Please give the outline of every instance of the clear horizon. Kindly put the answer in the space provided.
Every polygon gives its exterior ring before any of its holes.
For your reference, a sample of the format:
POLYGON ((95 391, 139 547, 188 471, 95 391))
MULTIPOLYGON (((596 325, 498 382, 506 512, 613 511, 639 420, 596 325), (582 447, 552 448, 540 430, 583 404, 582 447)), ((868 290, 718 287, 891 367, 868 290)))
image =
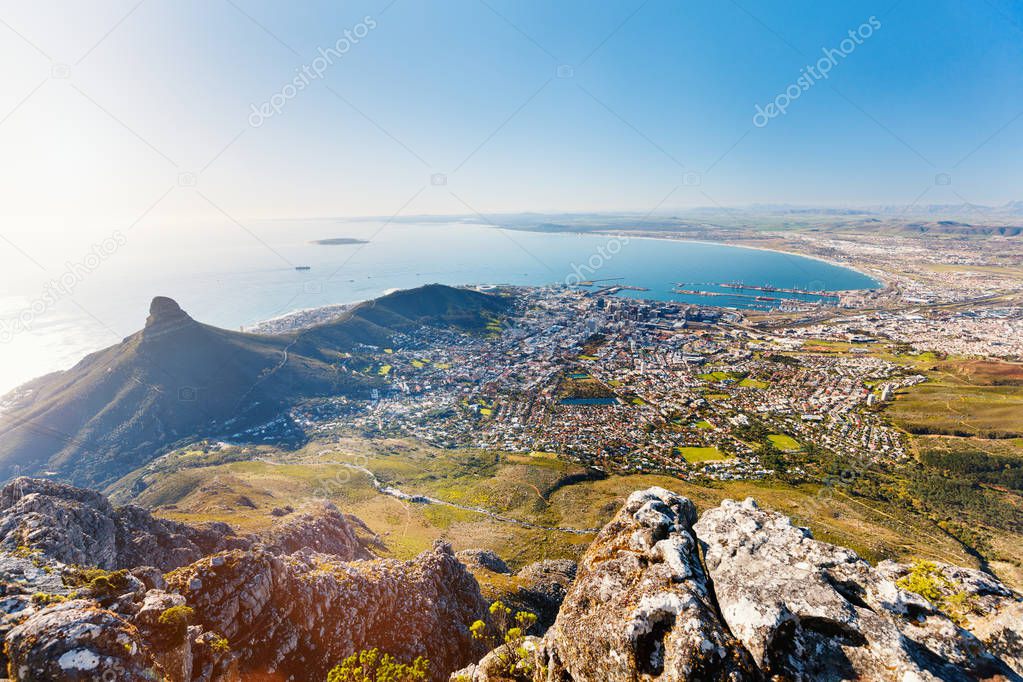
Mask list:
POLYGON ((470 0, 421 6, 404 0, 282 7, 270 2, 169 3, 147 0, 73 7, 54 4, 0 7, 4 57, 20 68, 6 72, 0 103, 0 139, 16 162, 4 169, 3 235, 12 241, 41 222, 62 224, 54 232, 74 239, 90 232, 89 222, 122 225, 230 217, 233 221, 310 216, 472 215, 478 213, 652 212, 759 204, 842 206, 941 204, 1001 205, 1019 198, 1020 172, 1023 54, 1023 8, 998 0, 967 7, 959 3, 861 2, 841 7, 776 2, 679 5, 665 2, 522 3, 470 0))

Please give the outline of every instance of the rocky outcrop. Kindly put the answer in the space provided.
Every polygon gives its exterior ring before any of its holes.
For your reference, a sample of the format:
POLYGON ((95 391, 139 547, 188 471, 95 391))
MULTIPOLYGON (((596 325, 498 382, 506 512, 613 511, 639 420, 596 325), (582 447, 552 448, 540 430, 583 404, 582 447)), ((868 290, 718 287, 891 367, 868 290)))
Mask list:
POLYGON ((66 586, 41 598, 37 587, 58 587, 49 576, 75 572, 51 562, 36 573, 29 568, 35 561, 0 556, 0 565, 15 565, 25 572, 25 583, 9 583, 4 587, 3 624, 10 667, 19 680, 107 679, 132 680, 166 679, 175 682, 235 682, 240 674, 261 679, 266 675, 278 680, 323 680, 331 667, 357 651, 379 647, 402 661, 424 656, 430 661, 434 679, 446 679, 450 671, 482 657, 487 652, 469 634, 468 624, 487 615, 488 604, 480 595, 478 585, 446 545, 440 544, 411 561, 381 560, 339 561, 336 556, 306 552, 280 556, 263 549, 219 553, 168 574, 165 589, 147 587, 152 577, 150 571, 105 573, 72 591, 82 598, 62 602, 71 590, 66 586))
POLYGON ((11 552, 33 550, 62 563, 113 569, 149 566, 164 572, 192 563, 207 555, 231 549, 247 550, 263 544, 272 552, 286 554, 305 549, 333 555, 342 560, 366 559, 373 557, 360 539, 357 530, 370 537, 371 531, 357 518, 344 514, 330 503, 313 506, 309 510, 280 519, 265 532, 255 535, 237 535, 229 525, 217 522, 193 525, 157 518, 142 508, 132 505, 115 508, 101 493, 48 480, 21 477, 0 488, 0 548, 11 552))
POLYGON ((7 635, 6 644, 10 673, 18 680, 90 680, 105 679, 103 675, 113 675, 110 679, 131 680, 161 679, 166 674, 153 657, 135 627, 117 614, 97 607, 95 603, 87 600, 72 600, 46 608, 30 616, 7 635))
POLYGON ((237 659, 220 636, 196 626, 188 627, 185 613, 178 613, 180 620, 165 622, 164 615, 183 606, 184 599, 179 595, 153 591, 120 599, 110 608, 103 608, 93 599, 76 599, 42 607, 26 606, 20 623, 5 635, 5 648, 9 673, 19 681, 80 680, 115 680, 127 682, 162 680, 173 682, 238 682, 237 659))
POLYGON ((632 494, 615 518, 603 529, 581 559, 576 580, 568 592, 554 626, 546 635, 541 657, 551 679, 568 681, 703 680, 757 679, 757 670, 747 651, 735 640, 718 614, 708 579, 701 565, 692 526, 696 519, 696 507, 688 500, 658 487, 632 494))
POLYGON ((218 550, 250 546, 251 540, 236 536, 230 527, 221 523, 193 526, 155 518, 140 507, 128 506, 115 509, 103 495, 97 492, 47 480, 21 477, 0 488, 0 547, 9 551, 37 550, 62 563, 96 566, 106 569, 129 568, 141 565, 151 565, 165 571, 193 562, 205 555, 218 550))
POLYGON ((219 553, 168 575, 169 588, 183 595, 204 628, 224 634, 240 657, 243 671, 271 673, 282 679, 323 679, 329 669, 354 652, 378 646, 400 660, 410 661, 420 655, 429 659, 435 679, 446 679, 449 672, 478 659, 485 653, 471 637, 467 625, 485 616, 488 605, 481 596, 476 581, 444 543, 410 561, 382 560, 342 562, 324 554, 302 553, 284 556, 261 551, 219 553))
POLYGON ((150 587, 155 569, 110 572, 67 566, 35 552, 23 558, 0 552, 0 637, 6 644, 0 658, 0 670, 7 670, 19 680, 169 680, 173 682, 235 682, 236 660, 218 634, 188 626, 189 617, 183 596, 150 587), (177 606, 177 618, 167 620, 167 613, 173 614, 177 606))
POLYGON ((546 560, 527 565, 516 573, 515 577, 520 586, 513 597, 521 604, 519 608, 530 612, 537 616, 537 621, 532 631, 542 635, 553 625, 569 588, 577 576, 577 563, 570 560, 546 560))
POLYGON ((905 680, 965 680, 994 678, 1013 674, 1003 662, 984 650, 980 641, 918 595, 903 590, 848 549, 814 540, 807 529, 793 526, 787 517, 759 509, 752 498, 740 503, 729 500, 704 513, 694 528, 706 553, 706 562, 722 618, 765 674, 796 680, 838 679, 905 680))
POLYGON ((512 572, 506 563, 494 552, 490 550, 472 549, 468 549, 456 552, 456 557, 470 569, 478 568, 501 574, 511 574, 512 572))
POLYGON ((261 538, 271 552, 282 554, 288 554, 304 549, 334 556, 341 560, 369 559, 373 556, 363 545, 357 536, 353 522, 361 524, 356 518, 347 516, 331 503, 322 503, 300 514, 292 514, 277 523, 261 538))
MULTIPOLYGON (((618 516, 602 530, 585 555, 555 623, 539 645, 532 677, 534 681, 727 679, 732 680, 873 680, 898 682, 930 680, 1023 680, 1020 673, 1023 600, 987 573, 941 564, 927 566, 941 575, 936 583, 946 594, 928 595, 938 606, 899 586, 912 568, 888 562, 873 568, 850 550, 815 540, 807 529, 796 527, 785 516, 759 509, 751 498, 741 503, 728 500, 704 513, 698 522, 692 503, 661 488, 631 494, 618 516), (950 618, 942 609, 946 603, 966 609, 950 618)), ((482 664, 465 670, 465 679, 480 682, 493 679, 491 670, 482 664)))
MULTIPOLYGON (((1005 661, 1017 673, 1023 676, 1023 597, 1013 592, 989 574, 975 569, 960 567, 938 562, 929 562, 928 568, 932 568, 941 579, 931 582, 943 601, 957 606, 957 615, 968 629, 980 640, 989 652, 1005 661)), ((889 579, 895 581, 906 578, 912 571, 914 567, 885 560, 877 566, 877 571, 889 579)))

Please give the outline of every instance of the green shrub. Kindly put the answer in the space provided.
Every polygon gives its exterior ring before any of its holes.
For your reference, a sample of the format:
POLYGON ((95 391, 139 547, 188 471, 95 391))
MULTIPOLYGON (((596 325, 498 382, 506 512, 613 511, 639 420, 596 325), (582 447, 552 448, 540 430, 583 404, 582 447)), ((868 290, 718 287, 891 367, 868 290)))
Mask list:
POLYGON ((209 645, 212 651, 218 653, 225 654, 230 652, 230 647, 229 642, 224 636, 217 635, 210 641, 209 645))
POLYGON ((508 675, 513 680, 532 680, 533 666, 530 652, 524 646, 525 634, 537 621, 536 614, 525 611, 514 612, 500 601, 495 601, 490 605, 491 622, 489 626, 484 620, 477 620, 469 628, 473 639, 486 643, 490 649, 496 652, 502 672, 508 675))
POLYGON ((972 596, 960 590, 956 583, 946 577, 934 562, 921 560, 914 563, 909 573, 895 582, 899 588, 918 594, 960 626, 966 626, 969 614, 976 608, 972 596))
POLYGON ((87 568, 75 567, 62 576, 65 586, 80 588, 84 595, 94 598, 101 602, 122 595, 129 589, 130 581, 128 571, 123 569, 115 571, 109 571, 98 568, 87 568))
POLYGON ((426 682, 429 678, 428 674, 429 660, 418 656, 411 664, 399 663, 390 655, 374 648, 352 654, 339 665, 330 670, 327 677, 327 682, 426 682))
POLYGON ((171 647, 179 645, 185 640, 189 623, 194 614, 194 610, 190 607, 183 605, 177 605, 163 611, 158 618, 158 623, 164 643, 171 647))
POLYGON ((59 603, 67 600, 66 596, 58 594, 53 594, 41 592, 37 592, 32 595, 31 599, 34 604, 45 606, 52 604, 59 603))

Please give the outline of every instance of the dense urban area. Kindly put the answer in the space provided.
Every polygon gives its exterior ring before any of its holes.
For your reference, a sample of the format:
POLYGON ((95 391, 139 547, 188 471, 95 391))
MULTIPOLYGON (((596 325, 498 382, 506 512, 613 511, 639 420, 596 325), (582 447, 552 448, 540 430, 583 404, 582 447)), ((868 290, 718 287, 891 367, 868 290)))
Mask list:
MULTIPOLYGON (((310 435, 329 437, 345 433, 412 436, 439 447, 471 447, 521 453, 551 453, 607 472, 664 472, 681 478, 748 479, 772 474, 780 453, 818 449, 875 462, 909 458, 906 433, 892 426, 884 410, 901 390, 928 381, 918 368, 939 357, 1019 358, 1023 353, 1023 312, 1017 275, 1005 274, 973 246, 942 248, 940 258, 920 240, 880 237, 865 239, 810 238, 796 234, 782 247, 856 266, 882 283, 877 289, 842 292, 832 297, 811 297, 793 292, 772 310, 717 308, 712 294, 703 306, 626 297, 628 287, 585 282, 573 287, 487 287, 513 301, 512 312, 473 336, 435 328, 392 340, 391 348, 365 347, 347 359, 342 370, 382 378, 387 382, 369 402, 337 398, 310 401, 252 435, 270 440, 295 424, 310 435)), ((302 313, 265 324, 262 331, 284 331, 332 318, 344 307, 302 313)), ((995 260, 1006 254, 992 248, 995 260)))

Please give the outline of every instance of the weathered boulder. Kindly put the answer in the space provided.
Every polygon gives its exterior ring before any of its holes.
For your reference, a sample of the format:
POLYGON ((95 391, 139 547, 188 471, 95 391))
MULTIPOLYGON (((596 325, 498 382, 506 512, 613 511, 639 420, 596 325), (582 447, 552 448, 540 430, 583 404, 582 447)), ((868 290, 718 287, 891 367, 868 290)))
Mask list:
POLYGON ((195 610, 196 619, 204 628, 224 635, 240 658, 242 672, 272 673, 280 679, 323 679, 329 669, 354 652, 377 646, 400 660, 410 661, 420 655, 430 660, 434 679, 447 679, 449 672, 478 659, 486 652, 471 638, 468 627, 474 620, 485 617, 487 605, 475 580, 444 543, 410 561, 380 560, 341 562, 329 555, 306 553, 283 556, 264 551, 236 551, 217 554, 168 575, 169 588, 180 593, 195 610))
POLYGON ((494 552, 490 550, 472 549, 468 549, 456 552, 456 557, 470 569, 477 568, 485 569, 495 573, 506 574, 513 573, 506 563, 494 552))
POLYGON ((224 549, 248 547, 252 540, 235 536, 231 528, 221 523, 193 526, 155 518, 140 507, 130 506, 115 509, 103 495, 97 492, 47 480, 20 477, 0 488, 0 547, 11 552, 34 549, 59 562, 113 569, 149 565, 165 571, 193 562, 207 554, 224 549))
POLYGON ((581 559, 577 577, 569 590, 554 625, 546 635, 540 657, 552 680, 572 681, 701 680, 733 680, 756 679, 760 676, 748 653, 732 636, 718 615, 708 578, 701 565, 692 528, 697 513, 691 501, 658 487, 632 494, 614 519, 603 529, 581 559))
POLYGON ((275 524, 261 537, 272 553, 288 554, 304 549, 308 549, 319 553, 332 555, 341 560, 368 559, 374 557, 363 545, 357 536, 352 517, 346 515, 330 502, 317 505, 299 514, 291 514, 275 524))
POLYGON ((1007 665, 986 651, 979 640, 915 594, 904 591, 848 549, 814 540, 807 529, 793 526, 787 516, 760 510, 751 498, 741 503, 728 500, 704 513, 694 529, 701 542, 720 612, 730 631, 741 641, 765 675, 795 680, 846 679, 893 680, 942 680, 1017 679, 1007 665))
POLYGON ((164 671, 150 654, 137 629, 115 613, 98 608, 95 603, 85 600, 73 600, 46 608, 34 614, 8 633, 6 641, 10 673, 21 682, 60 680, 90 680, 113 679, 131 682, 156 679, 165 676, 164 671))
MULTIPOLYGON (((1023 675, 1023 596, 1014 592, 989 574, 975 569, 956 566, 940 562, 927 562, 927 573, 935 572, 934 579, 929 581, 929 587, 939 595, 938 608, 955 606, 953 616, 957 618, 982 642, 989 652, 1005 661, 1016 672, 1023 675)), ((905 578, 915 569, 919 571, 921 567, 885 561, 877 565, 877 571, 893 582, 905 578)))

